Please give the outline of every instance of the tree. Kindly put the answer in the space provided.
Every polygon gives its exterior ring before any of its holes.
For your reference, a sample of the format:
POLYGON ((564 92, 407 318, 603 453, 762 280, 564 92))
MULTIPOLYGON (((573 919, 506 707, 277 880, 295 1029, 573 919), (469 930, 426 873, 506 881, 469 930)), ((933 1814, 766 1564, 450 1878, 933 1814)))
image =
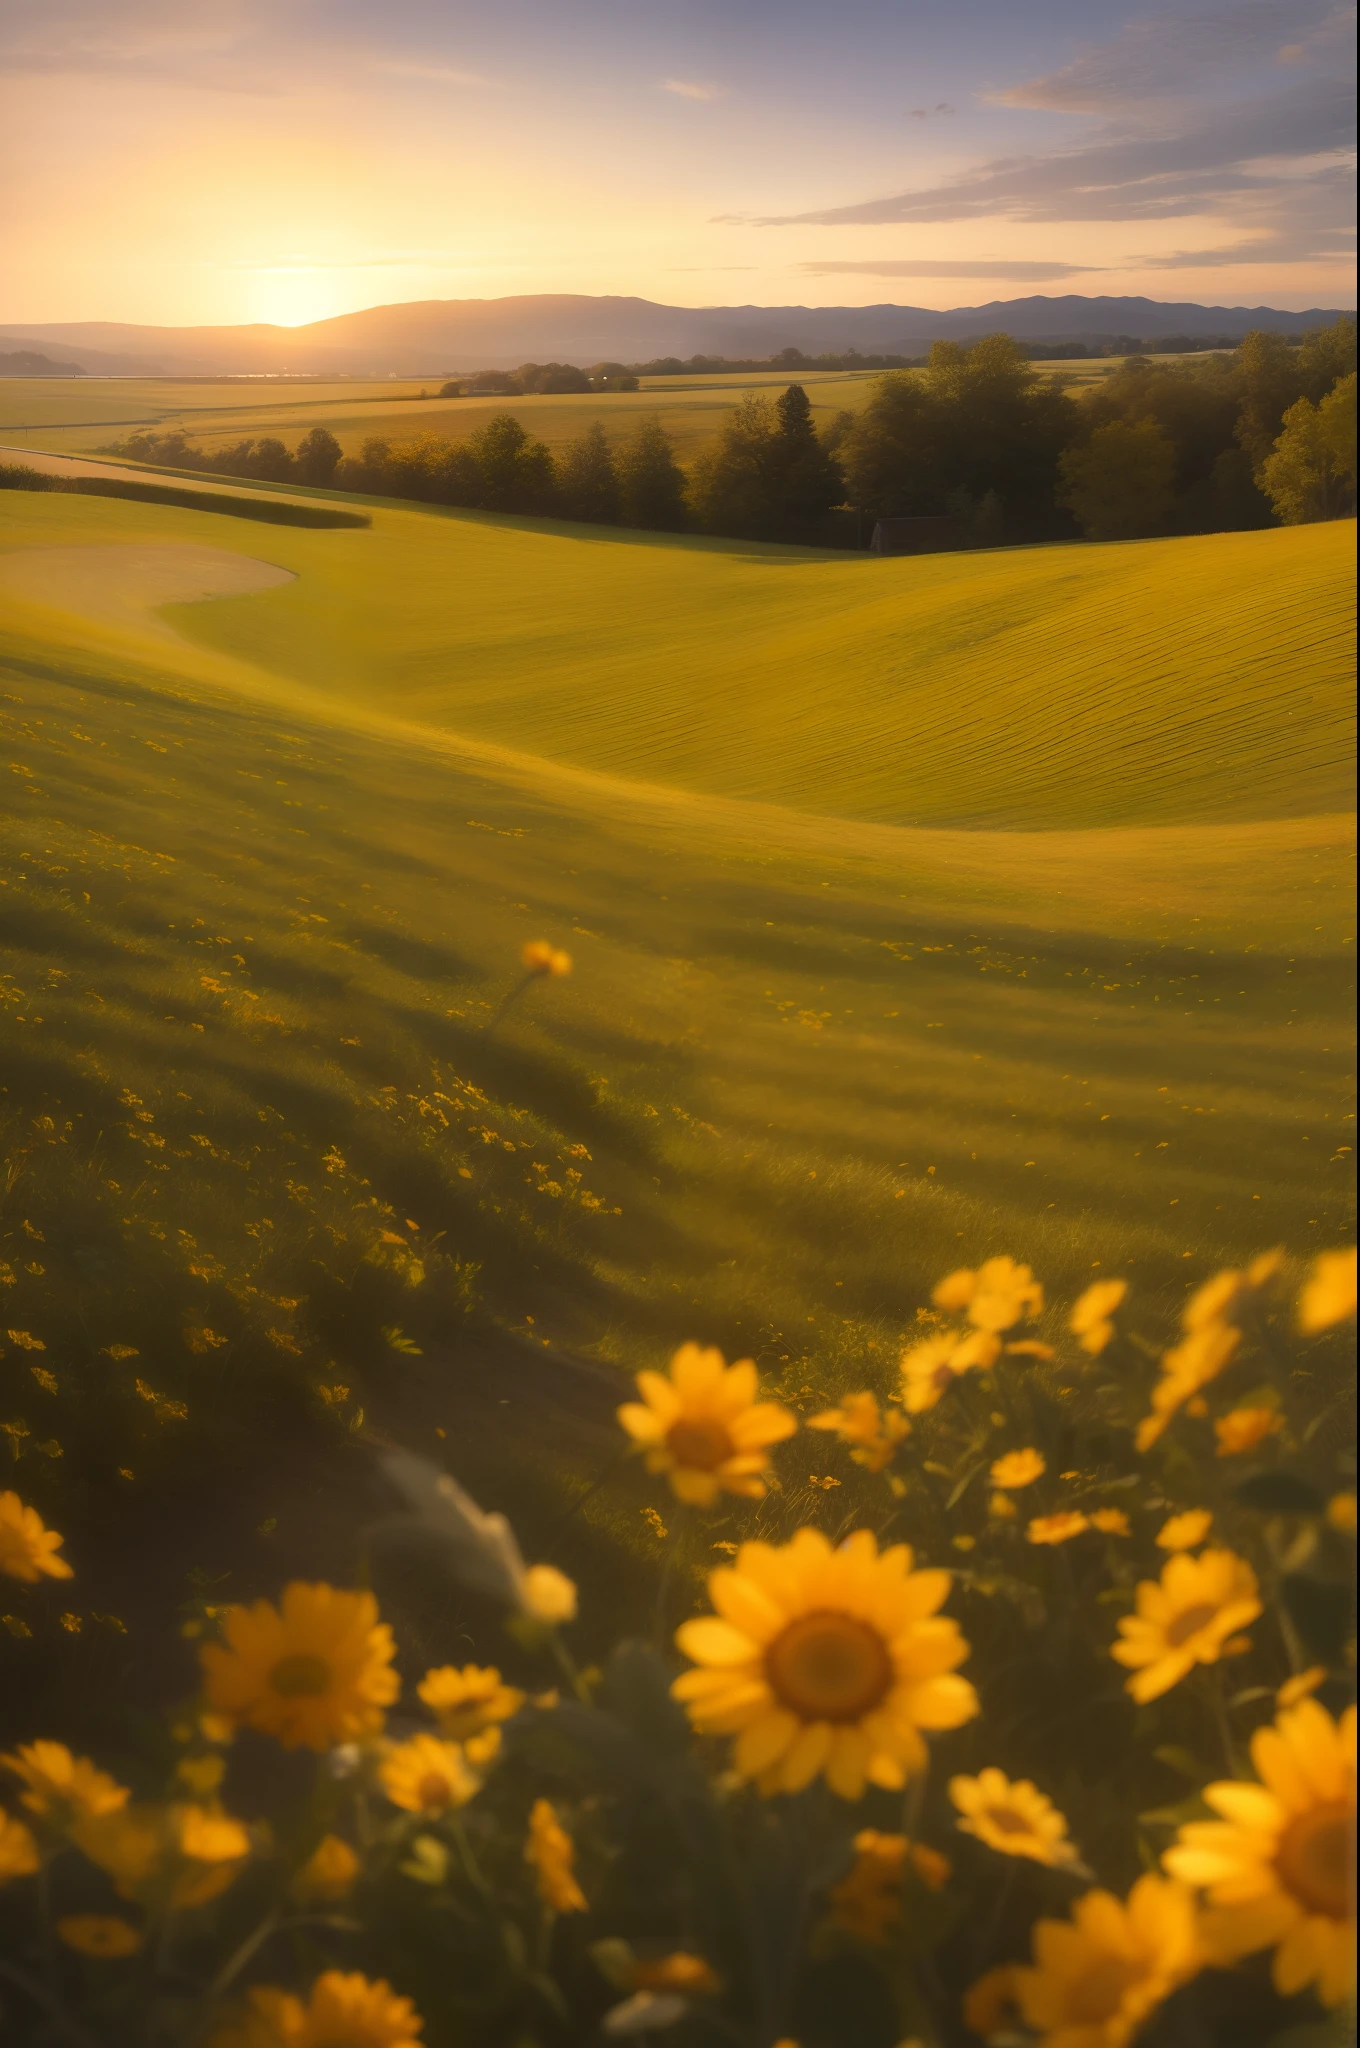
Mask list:
POLYGON ((788 387, 775 406, 777 425, 771 455, 771 486, 774 500, 771 536, 790 539, 814 539, 833 508, 843 502, 845 485, 840 465, 818 437, 806 393, 800 384, 788 387))
POLYGON ((623 518, 628 526, 657 531, 676 531, 686 525, 685 478, 674 458, 673 447, 657 415, 641 420, 631 440, 623 445, 616 463, 623 518))
POLYGON ((328 486, 332 483, 342 452, 340 443, 326 428, 318 426, 313 428, 299 443, 295 458, 297 474, 303 482, 318 486, 328 486))
POLYGON ((1175 449, 1168 435, 1152 420, 1131 423, 1120 420, 1096 428, 1086 443, 1067 450, 1061 458, 1062 501, 1074 512, 1088 539, 1112 540, 1142 537, 1157 531, 1167 520, 1174 505, 1175 449))
POLYGON ((1235 355, 1240 406, 1236 434, 1257 472, 1266 460, 1280 432, 1284 413, 1303 394, 1300 352, 1292 348, 1282 335, 1254 329, 1245 336, 1235 355))
POLYGON ((525 429, 512 414, 496 414, 466 445, 480 472, 479 506, 483 509, 511 513, 541 513, 551 511, 556 491, 553 459, 545 444, 530 441, 525 429))
POLYGON ((1319 403, 1335 385, 1357 369, 1357 323, 1354 315, 1344 315, 1328 327, 1308 331, 1298 349, 1298 366, 1304 394, 1319 403))
POLYGON ((871 399, 842 439, 840 451, 850 502, 860 511, 877 518, 942 514, 951 488, 944 462, 944 423, 940 399, 924 380, 908 372, 883 375, 874 387, 871 399))
POLYGON ((558 468, 559 505, 567 518, 599 524, 619 524, 623 515, 619 482, 609 442, 601 425, 596 421, 563 452, 558 468))
POLYGON ((703 452, 695 466, 691 485, 692 499, 700 525, 710 532, 746 538, 765 538, 780 514, 776 492, 778 422, 769 398, 750 391, 740 401, 722 428, 717 447, 703 452))
POLYGON ((277 437, 265 437, 255 442, 249 461, 249 474, 261 480, 281 482, 288 480, 292 471, 293 459, 285 444, 277 437))
POLYGON ((1275 447, 1261 467, 1261 483, 1284 524, 1296 524, 1336 518, 1353 509, 1355 498, 1356 456, 1356 375, 1354 371, 1335 386, 1318 406, 1304 396, 1286 411, 1275 447))

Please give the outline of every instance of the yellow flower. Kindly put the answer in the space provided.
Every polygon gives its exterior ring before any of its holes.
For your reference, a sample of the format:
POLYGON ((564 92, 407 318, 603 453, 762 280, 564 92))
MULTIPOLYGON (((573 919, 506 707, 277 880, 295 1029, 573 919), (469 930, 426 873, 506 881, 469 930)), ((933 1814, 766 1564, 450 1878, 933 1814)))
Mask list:
POLYGON ((1169 1558, 1159 1582, 1141 1581, 1136 1590, 1136 1615, 1121 1618, 1118 1625, 1124 1640, 1113 1645, 1112 1656, 1135 1673, 1126 1683, 1126 1690, 1141 1704, 1157 1698, 1174 1686, 1197 1664, 1218 1662, 1232 1636, 1262 1612, 1255 1574, 1246 1562, 1228 1549, 1209 1549, 1194 1558, 1182 1553, 1169 1558))
POLYGON ((1040 1453, 1031 1447, 1006 1454, 992 1464, 990 1474, 991 1484, 1002 1489, 1021 1489, 1031 1484, 1046 1472, 1046 1462, 1040 1453))
POLYGON ((40 1862, 39 1853, 32 1833, 24 1823, 0 1809, 0 1883, 37 1872, 40 1862))
POLYGON ((1127 1292, 1127 1282, 1120 1278, 1093 1283, 1079 1298, 1071 1310, 1068 1327, 1078 1338, 1082 1349, 1093 1355, 1100 1355, 1116 1332, 1112 1314, 1123 1301, 1127 1292))
POLYGON ((1280 1686, 1276 1693, 1276 1706, 1282 1709, 1295 1705, 1312 1694, 1327 1679, 1326 1667, 1315 1665, 1296 1675, 1280 1686))
POLYGON ((251 1851, 250 1834, 243 1824, 217 1809, 194 1805, 170 1806, 133 1805, 80 1820, 72 1830, 72 1839, 81 1852, 112 1878, 120 1897, 150 1904, 167 1893, 170 1907, 180 1910, 204 1904, 230 1887, 251 1851))
POLYGON ((129 1791, 85 1758, 76 1757, 62 1744, 40 1739, 0 1758, 0 1764, 20 1779, 29 1788, 21 1794, 22 1803, 31 1811, 52 1820, 59 1826, 67 1826, 82 1816, 95 1816, 116 1810, 127 1803, 129 1791))
POLYGON ((756 1366, 746 1359, 725 1367, 721 1352, 689 1343, 673 1354, 669 1377, 647 1370, 635 1376, 643 1401, 623 1404, 617 1412, 620 1423, 646 1455, 647 1470, 667 1474, 676 1497, 695 1505, 709 1505, 721 1490, 758 1499, 765 1494, 769 1446, 794 1434, 798 1426, 794 1415, 776 1403, 758 1401, 756 1366))
POLYGON ((1278 1992, 1289 1997, 1313 1983, 1327 2006, 1338 2005, 1354 1984, 1355 1926, 1350 1874, 1355 1816, 1356 1708, 1350 1707, 1337 1724, 1316 1701, 1306 1700, 1280 1714, 1273 1727, 1257 1730, 1250 1747, 1260 1784, 1224 1780, 1204 1787, 1203 1798, 1221 1819, 1184 1825, 1163 1861, 1172 1875, 1206 1890, 1204 1938, 1212 1960, 1227 1962, 1269 1946, 1274 1950, 1273 1979, 1278 1992))
POLYGON ((524 966, 529 974, 561 977, 571 974, 573 962, 570 955, 544 941, 540 940, 526 943, 522 950, 521 957, 524 966))
POLYGON ((1020 2019, 1016 1984, 1018 1965, 1003 1965, 989 1971, 970 1987, 963 2001, 962 2012, 965 2024, 986 2042, 994 2035, 1016 2033, 1020 2019))
POLYGON ((1126 1512, 1117 1508, 1107 1507, 1093 1511, 1090 1517, 1090 1523, 1092 1527, 1106 1534, 1123 1537, 1130 1534, 1130 1522, 1126 1512))
POLYGON ((572 1621, 577 1614, 578 1596, 574 1582, 557 1568, 543 1563, 529 1567, 524 1573, 519 1588, 521 1610, 525 1616, 545 1627, 553 1627, 572 1621))
POLYGON ((464 1742, 512 1716, 524 1705, 525 1694, 505 1684, 497 1668, 469 1665, 461 1668, 446 1666, 429 1670, 417 1688, 418 1697, 437 1716, 442 1734, 450 1741, 464 1742))
POLYGON ((359 1873, 361 1863, 354 1849, 341 1838, 333 1834, 326 1834, 294 1877, 290 1889, 294 1899, 302 1904, 335 1902, 351 1889, 359 1873))
POLYGON ((975 1270, 961 1269, 945 1277, 934 1289, 931 1297, 936 1307, 947 1310, 966 1310, 968 1320, 981 1330, 1002 1332, 1024 1318, 1041 1314, 1044 1300, 1042 1286, 1034 1279, 1031 1268, 1002 1255, 988 1260, 975 1270))
POLYGON ((695 1663, 671 1687, 701 1734, 736 1736, 731 1760, 739 1778, 755 1779, 762 1793, 797 1792, 820 1773, 841 1797, 858 1800, 868 1782, 896 1790, 927 1760, 921 1731, 957 1727, 979 1711, 975 1689, 954 1672, 970 1651, 955 1621, 937 1614, 949 1591, 949 1573, 912 1570, 912 1552, 901 1544, 879 1553, 873 1533, 858 1530, 835 1549, 821 1532, 803 1528, 783 1547, 750 1541, 739 1548, 735 1564, 710 1573, 709 1593, 718 1614, 687 1621, 676 1632, 677 1645, 695 1663))
POLYGON ((379 1732, 384 1708, 397 1697, 401 1682, 391 1666, 395 1648, 389 1628, 378 1622, 376 1602, 368 1592, 341 1592, 328 1585, 294 1582, 285 1588, 279 1608, 264 1600, 227 1608, 223 1623, 226 1645, 208 1644, 200 1649, 208 1708, 274 1737, 287 1749, 306 1745, 316 1751, 379 1732))
POLYGON ((73 1915, 60 1918, 55 1925, 58 1936, 66 1946, 88 1957, 102 1960, 123 1958, 138 1952, 144 1940, 140 1932, 127 1921, 117 1916, 73 1915))
POLYGON ((1245 1453, 1269 1436, 1282 1428, 1282 1417, 1274 1410, 1264 1407, 1244 1407, 1232 1410, 1226 1415, 1215 1419, 1213 1426, 1218 1442, 1216 1455, 1220 1458, 1245 1453))
POLYGON ((480 1788, 480 1781, 470 1767, 461 1746, 422 1732, 402 1744, 389 1746, 378 1773, 384 1791, 393 1804, 412 1812, 440 1811, 465 1804, 480 1788))
POLYGON ((72 1567, 55 1553, 64 1542, 62 1536, 46 1529, 36 1511, 22 1503, 16 1492, 0 1492, 0 1573, 30 1584, 35 1583, 44 1575, 56 1578, 73 1577, 72 1567))
POLYGON ((1033 1932, 1034 1966, 1017 1968, 1013 1980, 1023 2019, 1039 2036, 1039 2048, 1125 2048, 1157 2006, 1199 1970, 1201 1961, 1192 1893, 1180 1885, 1149 1873, 1137 1881, 1124 1904, 1106 1890, 1089 1891, 1075 1902, 1070 1921, 1039 1920, 1033 1932))
POLYGON ((833 1924, 856 1939, 872 1945, 882 1944, 889 1929, 901 1919, 901 1892, 909 1847, 906 1836, 864 1829, 854 1837, 855 1861, 849 1873, 830 1893, 831 1917, 833 1924))
POLYGON ((634 1967, 632 1982, 633 1990, 657 1992, 670 1991, 690 1996, 713 1995, 721 1991, 721 1980, 704 1958, 686 1951, 675 1951, 656 1959, 639 1961, 634 1967))
POLYGON ((1027 1536, 1029 1543, 1037 1545, 1060 1545, 1085 1532, 1091 1525, 1089 1518, 1082 1512, 1071 1510, 1032 1519, 1028 1525, 1027 1536))
POLYGON ((1212 1321, 1196 1327, 1175 1347, 1165 1353, 1161 1361, 1162 1375, 1152 1394, 1152 1413, 1140 1423, 1135 1439, 1138 1450, 1144 1453, 1158 1440, 1179 1408, 1198 1394, 1200 1388, 1219 1375, 1231 1361, 1241 1341, 1240 1329, 1224 1321, 1212 1321))
POLYGON ((1019 1511, 1014 1501, 1005 1492, 997 1492, 992 1495, 989 1501, 989 1514, 994 1518, 1000 1520, 1013 1520, 1017 1518, 1019 1511))
POLYGON ((871 1472, 879 1472, 891 1461, 900 1443, 910 1432, 911 1424, 899 1409, 888 1407, 882 1411, 874 1394, 868 1391, 844 1397, 841 1405, 809 1419, 807 1427, 836 1432, 840 1440, 850 1446, 852 1458, 871 1472))
POLYGON ((1238 1322, 1252 1305, 1254 1297, 1265 1289, 1283 1265, 1283 1252, 1276 1250, 1258 1256, 1245 1270, 1225 1269, 1203 1284, 1190 1299, 1182 1315, 1182 1326, 1189 1333, 1219 1322, 1238 1322))
POLYGON ((556 1914, 588 1910, 588 1903, 574 1876, 575 1851, 571 1838, 561 1826, 551 1802, 540 1797, 534 1804, 529 1817, 529 1831, 524 1853, 525 1859, 535 1869, 540 1898, 556 1914))
POLYGON ((1027 1858, 1055 1867, 1077 1861, 1077 1852, 1069 1839, 1066 1818, 1030 1780, 1009 1781, 1001 1771, 989 1766, 975 1777, 955 1776, 948 1783, 949 1798, 964 1817, 957 1823, 961 1831, 972 1835, 999 1853, 1027 1858))
POLYGON ((386 1980, 371 1980, 331 1969, 314 1981, 306 2006, 292 1994, 273 1987, 257 1987, 250 1992, 248 2010, 241 2023, 218 2030, 210 2038, 209 2048, 419 2048, 423 2023, 411 2000, 395 1995, 386 1980))
POLYGON ((1353 1492, 1342 1492, 1332 1497, 1327 1503, 1325 1518, 1329 1527, 1338 1534, 1355 1538, 1357 1531, 1357 1495, 1353 1492))
POLYGON ((934 1407, 956 1378, 973 1369, 990 1367, 1001 1353, 1000 1339, 992 1333, 979 1330, 965 1336, 953 1331, 931 1336, 902 1354, 901 1367, 904 1406, 912 1414, 934 1407))
POLYGON ((1299 1327, 1306 1334, 1314 1334, 1356 1314, 1357 1298, 1357 1251, 1352 1249, 1323 1253, 1316 1258, 1298 1298, 1297 1311, 1299 1327))
POLYGON ((1207 1537, 1212 1526, 1213 1516, 1209 1510, 1197 1509, 1183 1512, 1168 1519, 1155 1538, 1156 1545, 1172 1552, 1186 1551, 1198 1547, 1207 1537))

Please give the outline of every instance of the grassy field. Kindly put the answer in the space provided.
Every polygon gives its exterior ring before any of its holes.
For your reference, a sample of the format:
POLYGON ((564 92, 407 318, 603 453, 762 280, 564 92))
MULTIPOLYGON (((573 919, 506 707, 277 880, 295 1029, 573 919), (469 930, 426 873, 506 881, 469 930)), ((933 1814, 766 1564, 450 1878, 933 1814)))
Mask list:
POLYGON ((760 1358, 765 1376, 802 1404, 886 1377, 933 1279, 963 1258, 1008 1249, 1069 1295, 1103 1267, 1169 1303, 1216 1264, 1281 1241, 1302 1253, 1346 1239, 1350 1172, 1344 527, 886 563, 376 507, 369 532, 305 533, 126 503, 8 494, 0 500, 0 588, 7 600, 0 693, 10 785, 0 870, 7 1179, 0 1410, 24 1489, 103 1541, 82 1591, 93 1672, 102 1612, 135 1556, 148 1599, 187 1598, 186 1568, 272 1587, 282 1553, 305 1562, 354 1519, 343 1446, 375 1428, 434 1451, 518 1512, 528 1549, 578 1567, 592 1545, 649 1542, 628 1487, 605 1489, 561 1532, 562 1513, 612 1457, 616 1368, 656 1362, 691 1334, 760 1358), (543 935, 574 953, 572 978, 533 986, 496 1022, 525 940, 543 935), (222 554, 293 572, 253 594, 222 554), (178 1513, 188 1534, 146 1556, 143 1533, 178 1513))
MULTIPOLYGON (((265 382, 154 379, 0 379, 0 442, 67 453, 88 453, 142 426, 183 429, 208 450, 232 444, 246 436, 275 435, 291 443, 314 426, 326 426, 352 455, 370 435, 398 441, 426 433, 457 441, 477 430, 496 412, 512 409, 533 435, 558 449, 598 419, 612 432, 627 433, 639 417, 659 414, 685 465, 715 439, 725 417, 748 390, 779 392, 791 381, 789 373, 702 374, 646 379, 636 394, 437 399, 438 380, 359 381, 275 386, 265 382)), ((806 372, 800 375, 820 424, 866 402, 879 373, 806 372)), ((1103 361, 1037 365, 1061 374, 1068 389, 1080 389, 1112 367, 1103 361)))

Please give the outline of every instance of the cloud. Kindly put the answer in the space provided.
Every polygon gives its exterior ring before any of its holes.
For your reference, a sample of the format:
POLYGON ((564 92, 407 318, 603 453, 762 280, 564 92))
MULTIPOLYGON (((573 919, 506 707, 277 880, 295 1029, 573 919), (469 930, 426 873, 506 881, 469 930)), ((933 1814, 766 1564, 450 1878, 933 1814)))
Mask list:
POLYGON ((916 107, 908 110, 908 119, 921 120, 953 115, 957 110, 953 105, 940 101, 932 107, 916 107))
POLYGON ((491 82, 482 75, 446 66, 399 60, 384 60, 375 64, 372 68, 389 76, 435 83, 474 87, 485 87, 491 82))
POLYGON ((962 278, 1001 279, 1016 282, 1036 282, 1064 278, 1103 268, 1103 266, 1076 265, 1058 261, 996 260, 866 259, 862 260, 814 260, 801 262, 797 267, 805 273, 818 274, 859 273, 878 276, 906 278, 962 278))
POLYGON ((1179 9, 1131 22, 1111 41, 1091 47, 1058 71, 986 95, 992 102, 1015 107, 1076 112, 1104 112, 1150 101, 1180 99, 1202 83, 1213 86, 1229 72, 1269 61, 1300 62, 1320 45, 1343 35, 1354 10, 1335 6, 1335 0, 1236 0, 1236 4, 1192 12, 1179 9), (1280 43, 1287 34, 1293 38, 1287 56, 1280 43))
POLYGON ((728 88, 716 83, 675 79, 666 79, 661 82, 660 89, 686 99, 707 102, 727 96, 728 88))

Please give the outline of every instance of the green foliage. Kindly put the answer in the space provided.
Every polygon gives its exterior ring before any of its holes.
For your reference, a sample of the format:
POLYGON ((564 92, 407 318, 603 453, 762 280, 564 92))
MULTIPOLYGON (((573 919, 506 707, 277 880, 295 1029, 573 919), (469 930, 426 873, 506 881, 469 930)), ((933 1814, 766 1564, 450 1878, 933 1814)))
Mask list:
POLYGON ((622 522, 622 506, 619 479, 609 441, 601 425, 595 421, 580 438, 570 444, 559 459, 557 470, 558 503, 567 518, 613 526, 622 522))
POLYGON ((631 438, 624 442, 615 461, 623 516, 629 526, 656 531, 678 531, 687 524, 686 479, 674 456, 673 446, 658 417, 641 420, 631 438))
POLYGON ((1261 468, 1261 482, 1283 523, 1292 525, 1340 517, 1354 508, 1356 471, 1356 371, 1351 371, 1317 406, 1304 396, 1285 412, 1281 434, 1261 468))
POLYGON ((1066 451, 1062 458, 1063 500, 1076 516, 1087 539, 1124 540, 1145 537, 1164 527, 1174 504, 1175 450, 1169 435, 1151 418, 1132 424, 1117 419, 1096 428, 1084 445, 1066 451))

